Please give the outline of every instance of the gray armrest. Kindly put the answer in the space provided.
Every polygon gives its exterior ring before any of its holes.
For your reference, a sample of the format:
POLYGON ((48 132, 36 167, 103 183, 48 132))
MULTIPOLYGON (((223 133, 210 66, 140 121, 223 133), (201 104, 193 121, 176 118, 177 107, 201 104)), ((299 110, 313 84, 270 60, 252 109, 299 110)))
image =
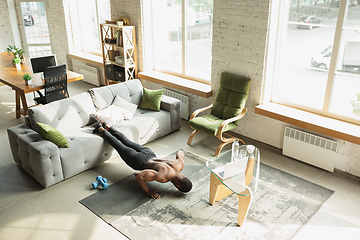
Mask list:
POLYGON ((31 127, 31 123, 28 115, 26 115, 27 116, 24 116, 25 123, 30 129, 31 127))
POLYGON ((170 112, 171 122, 171 131, 176 131, 174 130, 180 129, 181 125, 181 119, 180 104, 180 100, 167 96, 163 95, 160 107, 160 109, 165 110, 170 112))
POLYGON ((21 167, 32 176, 41 184, 45 187, 49 186, 64 179, 60 160, 59 149, 55 144, 43 138, 41 135, 24 124, 23 124, 7 129, 9 141, 14 160, 21 167))

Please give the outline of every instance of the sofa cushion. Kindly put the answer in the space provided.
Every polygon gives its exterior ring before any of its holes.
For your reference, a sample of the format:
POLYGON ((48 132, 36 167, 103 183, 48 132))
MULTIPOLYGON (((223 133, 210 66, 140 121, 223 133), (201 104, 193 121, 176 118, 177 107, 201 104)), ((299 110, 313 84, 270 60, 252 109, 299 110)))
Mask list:
POLYGON ((110 105, 110 106, 106 108, 94 113, 95 119, 102 124, 105 123, 110 127, 115 124, 125 119, 122 113, 121 108, 115 105, 110 105))
POLYGON ((138 143, 143 144, 164 135, 168 134, 171 130, 170 117, 170 112, 162 110, 158 112, 157 111, 137 109, 135 115, 129 120, 125 120, 111 126, 122 132, 132 141, 138 143))
POLYGON ((165 135, 171 132, 171 123, 170 121, 171 117, 169 112, 161 110, 160 112, 149 110, 143 110, 138 112, 142 115, 141 118, 138 114, 137 119, 140 125, 140 121, 144 121, 144 118, 148 120, 150 123, 149 119, 153 119, 152 124, 148 124, 146 125, 142 124, 141 128, 141 138, 139 143, 142 144, 149 142, 165 135))
POLYGON ((86 92, 75 96, 61 100, 53 102, 49 104, 36 106, 28 109, 28 114, 32 129, 37 130, 36 122, 40 122, 51 126, 55 128, 64 134, 65 133, 82 127, 92 122, 94 120, 90 115, 96 111, 89 94, 86 92))
POLYGON ((92 97, 93 103, 97 111, 101 110, 111 105, 114 99, 117 95, 122 98, 131 103, 138 105, 140 105, 142 97, 142 87, 141 83, 139 79, 133 79, 133 80, 107 86, 89 89, 88 91, 92 97))
POLYGON ((93 127, 86 126, 75 130, 74 131, 68 132, 65 135, 69 143, 69 148, 60 148, 59 150, 61 158, 62 169, 64 174, 65 179, 73 176, 103 162, 111 157, 113 149, 101 136, 97 134, 93 134, 93 127))
POLYGON ((132 118, 135 113, 138 106, 135 104, 129 102, 125 100, 117 95, 114 100, 112 104, 119 107, 119 109, 126 120, 128 120, 132 118))
POLYGON ((90 95, 96 111, 98 111, 102 110, 107 107, 110 106, 114 98, 112 93, 110 89, 109 88, 105 86, 105 87, 90 89, 88 91, 90 95))
POLYGON ((80 122, 81 127, 89 124, 95 121, 94 120, 92 117, 91 112, 92 114, 95 110, 95 108, 92 101, 91 100, 91 96, 86 92, 80 94, 72 96, 70 99, 72 99, 76 105, 78 110, 78 115, 79 115, 81 119, 81 124, 80 122))
POLYGON ((147 109, 156 111, 160 111, 161 98, 163 94, 164 90, 165 89, 153 90, 143 88, 143 95, 141 103, 139 107, 139 108, 143 109, 147 109))
POLYGON ((142 98, 142 85, 139 79, 132 79, 134 80, 127 81, 122 83, 110 85, 109 87, 112 92, 114 97, 117 95, 126 100, 139 106, 142 98))
POLYGON ((61 148, 68 148, 69 146, 67 141, 63 134, 56 129, 46 124, 40 123, 36 123, 40 134, 46 139, 52 142, 61 148))

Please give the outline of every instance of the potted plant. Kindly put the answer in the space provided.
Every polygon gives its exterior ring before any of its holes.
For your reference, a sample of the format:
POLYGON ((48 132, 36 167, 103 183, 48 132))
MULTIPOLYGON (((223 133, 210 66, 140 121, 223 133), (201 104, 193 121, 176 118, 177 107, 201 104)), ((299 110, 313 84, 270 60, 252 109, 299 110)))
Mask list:
POLYGON ((13 57, 13 62, 16 66, 17 69, 21 69, 21 65, 20 62, 21 64, 21 59, 19 57, 15 57, 14 59, 13 57))
POLYGON ((32 80, 31 82, 32 77, 31 74, 27 73, 26 72, 23 76, 24 81, 25 79, 25 84, 27 85, 32 84, 32 80))
MULTIPOLYGON (((21 62, 25 62, 24 54, 25 52, 20 48, 15 47, 17 46, 13 46, 9 45, 6 49, 6 52, 8 52, 8 54, 13 56, 13 59, 18 58, 22 59, 21 60, 21 62)), ((14 63, 16 62, 14 61, 13 61, 14 63)))
POLYGON ((26 53, 22 50, 24 49, 18 48, 16 51, 16 53, 21 60, 22 63, 26 62, 25 61, 24 53, 26 53))
POLYGON ((10 56, 13 55, 13 58, 17 57, 16 56, 16 48, 17 50, 16 46, 13 46, 9 45, 6 49, 6 53, 7 51, 10 56))

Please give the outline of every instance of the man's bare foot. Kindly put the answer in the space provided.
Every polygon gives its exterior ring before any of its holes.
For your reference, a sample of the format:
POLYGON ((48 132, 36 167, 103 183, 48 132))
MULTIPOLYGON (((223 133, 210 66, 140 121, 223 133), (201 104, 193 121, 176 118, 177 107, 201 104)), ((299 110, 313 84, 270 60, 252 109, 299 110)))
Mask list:
POLYGON ((98 129, 101 134, 104 129, 103 127, 99 127, 99 129, 98 129))
POLYGON ((108 132, 109 130, 109 126, 107 125, 106 124, 105 128, 108 132))

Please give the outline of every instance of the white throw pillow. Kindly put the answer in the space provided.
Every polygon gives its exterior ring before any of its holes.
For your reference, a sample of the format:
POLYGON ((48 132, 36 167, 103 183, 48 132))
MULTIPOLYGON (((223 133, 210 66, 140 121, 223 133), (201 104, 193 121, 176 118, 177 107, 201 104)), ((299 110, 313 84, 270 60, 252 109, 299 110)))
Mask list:
POLYGON ((111 127, 113 125, 125 119, 119 107, 115 105, 110 105, 110 106, 104 109, 93 114, 97 121, 101 123, 102 124, 105 122, 107 126, 111 127))
POLYGON ((114 99, 113 104, 114 105, 120 108, 120 110, 126 120, 127 120, 131 119, 134 115, 138 106, 135 104, 129 102, 122 98, 117 95, 114 99))

